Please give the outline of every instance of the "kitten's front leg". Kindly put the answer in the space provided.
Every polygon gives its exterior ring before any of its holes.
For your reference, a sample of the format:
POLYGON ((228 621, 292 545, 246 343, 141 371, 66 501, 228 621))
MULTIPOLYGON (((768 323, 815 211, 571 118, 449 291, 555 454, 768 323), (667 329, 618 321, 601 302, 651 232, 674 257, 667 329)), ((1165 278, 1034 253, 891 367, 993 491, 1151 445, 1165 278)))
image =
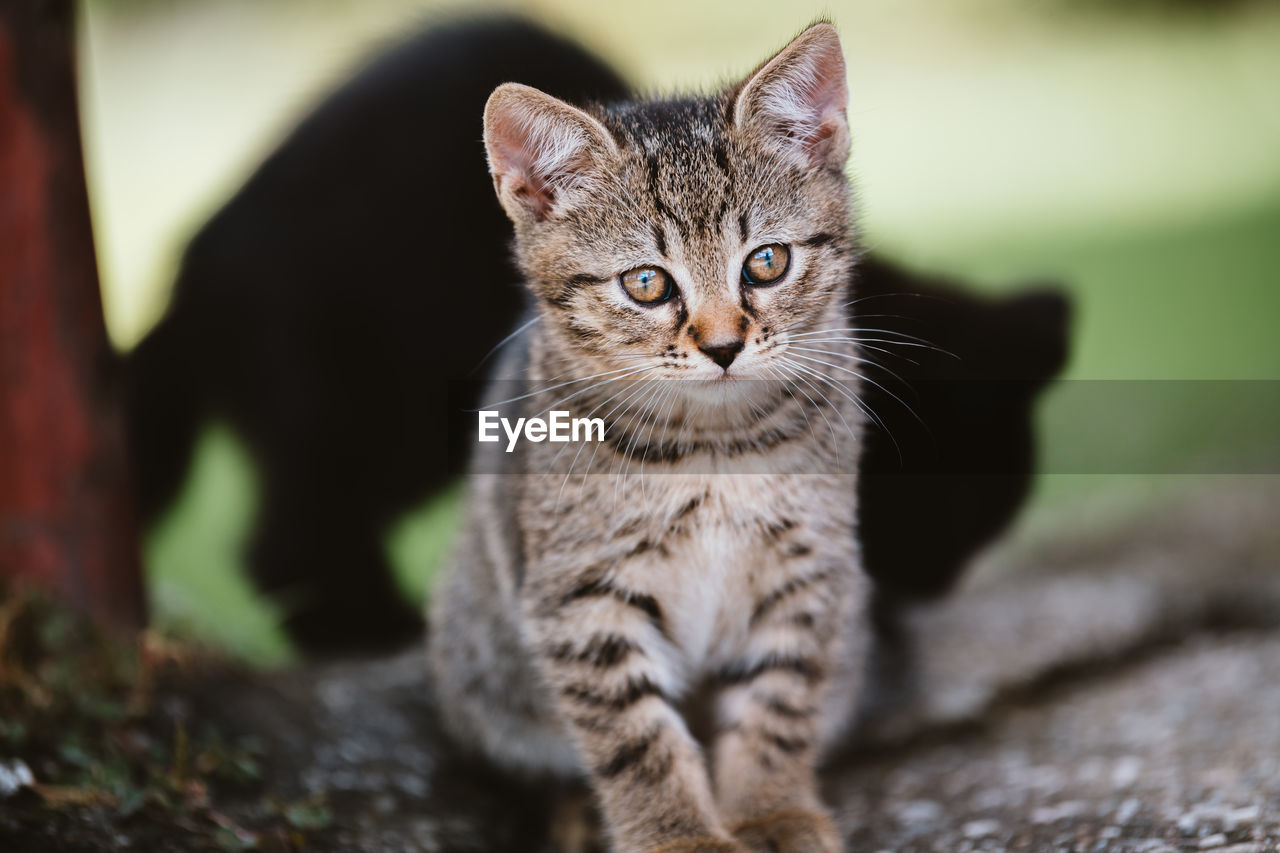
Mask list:
POLYGON ((751 634, 746 654, 718 674, 720 689, 717 702, 720 728, 715 741, 713 760, 716 792, 721 815, 737 838, 752 850, 779 853, 834 853, 843 849, 840 835, 819 795, 816 768, 824 702, 835 671, 840 679, 848 677, 848 661, 838 659, 850 651, 842 633, 858 616, 859 585, 837 559, 788 573, 756 602, 750 617, 751 634))
POLYGON ((745 851, 718 819, 703 755, 663 688, 673 680, 663 669, 664 630, 660 605, 650 596, 589 573, 569 585, 528 595, 525 607, 539 663, 585 763, 603 811, 607 831, 618 853, 739 853, 745 851))

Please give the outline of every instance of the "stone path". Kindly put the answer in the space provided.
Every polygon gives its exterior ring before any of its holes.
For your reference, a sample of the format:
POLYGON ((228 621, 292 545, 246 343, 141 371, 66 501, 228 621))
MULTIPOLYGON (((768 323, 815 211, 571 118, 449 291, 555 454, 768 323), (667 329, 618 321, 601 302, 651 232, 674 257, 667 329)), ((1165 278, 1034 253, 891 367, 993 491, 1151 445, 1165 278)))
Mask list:
MULTIPOLYGON (((1191 499, 1103 532, 1086 523, 1061 528, 1073 531, 1007 545, 983 564, 970 588, 910 615, 905 631, 917 678, 880 695, 852 745, 825 770, 826 792, 854 851, 969 853, 973 851, 1219 851, 1223 853, 1280 853, 1280 480, 1260 477, 1244 485, 1203 490, 1191 499)), ((420 649, 393 658, 302 669, 275 675, 218 674, 180 685, 163 701, 174 718, 216 722, 229 732, 252 735, 264 744, 266 786, 275 798, 323 795, 333 815, 332 825, 307 835, 307 851, 545 851, 555 802, 565 793, 545 784, 509 780, 458 753, 436 728, 420 649)), ((76 842, 60 849, 109 850, 161 828, 124 824, 107 813, 73 826, 76 842)), ((231 818, 252 826, 253 804, 225 808, 231 818)))

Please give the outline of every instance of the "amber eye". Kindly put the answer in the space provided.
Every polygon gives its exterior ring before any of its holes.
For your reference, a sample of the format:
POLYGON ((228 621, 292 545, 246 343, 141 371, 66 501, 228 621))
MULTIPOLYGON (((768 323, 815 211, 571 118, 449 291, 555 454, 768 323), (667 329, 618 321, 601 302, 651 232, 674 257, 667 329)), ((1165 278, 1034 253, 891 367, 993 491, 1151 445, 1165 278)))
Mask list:
POLYGON ((749 256, 743 266, 742 272, 745 282, 752 285, 767 285, 774 284, 782 278, 789 268, 790 253, 786 246, 779 244, 768 244, 755 249, 749 256))
POLYGON ((654 305, 667 301, 674 295, 674 286, 670 275, 664 270, 654 267, 641 267, 623 273, 620 278, 621 284, 630 297, 641 304, 654 305))

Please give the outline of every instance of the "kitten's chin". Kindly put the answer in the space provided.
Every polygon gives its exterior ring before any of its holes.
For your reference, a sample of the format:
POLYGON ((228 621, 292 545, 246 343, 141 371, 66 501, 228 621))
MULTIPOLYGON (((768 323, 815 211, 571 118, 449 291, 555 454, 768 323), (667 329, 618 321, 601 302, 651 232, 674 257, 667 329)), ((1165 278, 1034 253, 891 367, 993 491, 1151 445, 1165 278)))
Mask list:
POLYGON ((679 380, 677 392, 684 409, 697 421, 707 425, 724 422, 740 424, 753 420, 756 414, 771 409, 774 403, 785 391, 777 381, 748 378, 731 372, 724 372, 717 378, 679 380))

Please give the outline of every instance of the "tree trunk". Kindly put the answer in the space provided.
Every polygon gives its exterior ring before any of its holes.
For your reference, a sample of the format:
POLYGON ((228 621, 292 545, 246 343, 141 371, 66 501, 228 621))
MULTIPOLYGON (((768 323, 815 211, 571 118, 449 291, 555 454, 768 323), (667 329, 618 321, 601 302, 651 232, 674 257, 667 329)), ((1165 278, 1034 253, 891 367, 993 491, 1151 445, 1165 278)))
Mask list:
POLYGON ((136 526, 131 505, 124 451, 118 359, 111 350, 104 327, 82 158, 75 83, 73 12, 70 0, 0 0, 0 580, 36 583, 108 621, 127 626, 141 625, 144 615, 136 526))

